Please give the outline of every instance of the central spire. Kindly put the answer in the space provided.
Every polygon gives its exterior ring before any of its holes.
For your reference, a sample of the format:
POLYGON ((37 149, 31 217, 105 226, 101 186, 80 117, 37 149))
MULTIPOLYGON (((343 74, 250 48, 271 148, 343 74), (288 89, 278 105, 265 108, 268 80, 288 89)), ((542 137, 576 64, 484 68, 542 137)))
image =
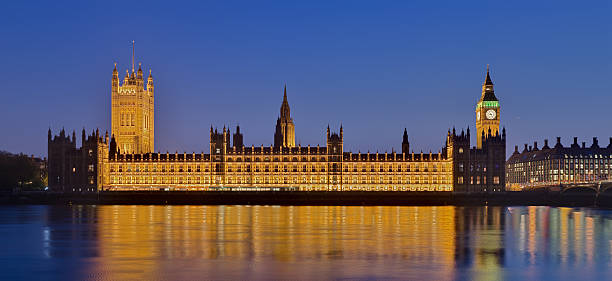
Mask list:
POLYGON ((290 120, 290 109, 287 98, 286 84, 285 83, 283 101, 281 107, 281 117, 280 115, 281 120, 290 120))
POLYGON ((280 110, 280 116, 277 120, 276 128, 274 138, 274 147, 295 147, 295 130, 294 125, 292 119, 290 115, 290 109, 287 97, 286 84, 285 84, 283 97, 283 101, 280 110))
POLYGON ((284 90, 284 95, 283 102, 287 102, 287 96, 286 85, 285 83, 284 90))

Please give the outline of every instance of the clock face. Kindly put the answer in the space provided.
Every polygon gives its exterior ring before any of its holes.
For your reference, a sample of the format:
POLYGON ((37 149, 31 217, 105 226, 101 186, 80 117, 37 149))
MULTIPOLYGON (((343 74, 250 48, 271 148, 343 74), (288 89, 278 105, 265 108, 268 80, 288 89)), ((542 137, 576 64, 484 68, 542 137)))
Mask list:
POLYGON ((480 120, 480 111, 478 111, 477 114, 477 120, 480 120))
POLYGON ((487 111, 486 112, 486 118, 492 120, 490 119, 494 119, 496 116, 496 111, 492 109, 491 109, 487 111))

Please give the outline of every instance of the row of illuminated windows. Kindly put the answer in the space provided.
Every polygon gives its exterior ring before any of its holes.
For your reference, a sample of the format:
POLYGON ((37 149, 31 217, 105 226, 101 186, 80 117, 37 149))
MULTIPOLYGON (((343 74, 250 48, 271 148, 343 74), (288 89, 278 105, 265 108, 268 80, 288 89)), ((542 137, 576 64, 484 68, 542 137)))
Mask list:
POLYGON ((527 174, 586 174, 599 173, 603 174, 612 173, 612 167, 605 167, 598 168, 596 165, 595 168, 591 167, 586 169, 583 167, 579 168, 551 169, 553 167, 539 167, 536 169, 514 168, 511 168, 507 170, 509 172, 527 174))
MULTIPOLYGON (((417 172, 421 171, 426 172, 450 172, 450 165, 436 164, 422 164, 417 163, 413 164, 402 165, 354 164, 349 164, 344 166, 344 171, 363 172, 417 172)), ((120 164, 116 165, 111 165, 110 172, 195 172, 209 171, 209 165, 141 165, 120 164)), ((270 165, 254 164, 255 172, 309 172, 307 171, 315 172, 319 171, 324 173, 327 169, 327 164, 319 165, 270 165)), ((251 172, 251 165, 237 165, 227 164, 227 172, 235 172, 251 172)), ((331 165, 331 171, 340 171, 337 163, 331 165)), ((215 171, 221 171, 221 164, 215 164, 215 171)))
POLYGON ((359 183, 363 184, 372 183, 387 183, 410 184, 418 184, 441 183, 451 183, 451 176, 416 176, 408 177, 372 176, 364 176, 358 177, 356 176, 350 177, 342 177, 342 183, 351 183, 355 184, 359 183))
POLYGON ((527 167, 519 166, 509 166, 510 171, 511 170, 521 171, 528 170, 546 170, 552 168, 550 167, 559 168, 564 168, 565 170, 590 169, 612 169, 612 165, 606 164, 600 164, 602 165, 596 164, 565 164, 564 166, 554 165, 549 165, 545 164, 543 165, 531 166, 527 167))
POLYGON ((132 165, 128 164, 122 165, 123 164, 115 165, 110 165, 110 172, 199 172, 203 171, 208 172, 209 170, 209 165, 170 165, 172 164, 164 165, 132 165))
POLYGON ((111 184, 210 184, 210 177, 157 177, 135 176, 111 176, 110 179, 111 184))
POLYGON ((377 186, 379 185, 371 186, 353 186, 331 187, 312 186, 300 187, 300 191, 453 191, 452 187, 448 186, 377 186))
POLYGON ((344 171, 347 172, 352 170, 354 172, 359 172, 357 171, 366 172, 368 171, 373 172, 378 171, 382 172, 386 171, 391 172, 397 171, 398 172, 422 171, 426 172, 431 171, 437 172, 438 171, 447 172, 445 171, 450 171, 450 164, 426 163, 397 164, 367 164, 363 163, 361 164, 344 164, 344 171))
POLYGON ((375 183, 384 184, 450 184, 450 177, 435 176, 399 177, 346 177, 342 177, 311 176, 296 177, 268 176, 243 177, 239 176, 236 177, 228 176, 224 182, 223 177, 206 177, 192 176, 194 177, 184 176, 173 177, 165 176, 110 176, 111 184, 209 184, 211 180, 216 184, 268 184, 272 183, 277 184, 320 184, 327 183, 336 184, 340 183, 367 184, 375 183))
MULTIPOLYGON (((471 176, 469 178, 469 184, 487 184, 487 177, 483 176, 482 179, 480 176, 475 176, 477 177, 471 176)), ((500 177, 498 176, 494 176, 493 179, 493 184, 500 184, 500 177)), ((468 182, 465 182, 463 177, 461 176, 457 178, 458 184, 465 184, 468 182)))
MULTIPOLYGON (((255 157, 252 159, 256 162, 262 162, 260 161, 269 162, 272 160, 274 162, 279 162, 281 158, 277 157, 255 157)), ((317 160, 322 161, 326 161, 326 157, 323 156, 319 157, 313 156, 308 159, 308 157, 301 157, 301 162, 312 161, 316 162, 317 160)), ((241 157, 231 158, 233 157, 228 157, 227 160, 229 162, 242 162, 243 158, 241 157)), ((244 162, 249 162, 251 161, 251 157, 244 157, 244 162)), ((293 162, 298 162, 299 157, 292 157, 291 160, 293 162)), ((283 157, 282 160, 284 162, 289 162, 289 157, 283 157)))
POLYGON ((584 170, 576 171, 568 171, 564 171, 562 170, 558 172, 550 171, 540 171, 518 172, 509 172, 510 175, 535 176, 544 176, 561 174, 562 175, 603 175, 612 174, 612 171, 608 172, 608 170, 584 170))
MULTIPOLYGON (((253 157, 249 156, 241 157, 232 157, 230 156, 226 158, 226 162, 243 162, 241 161, 250 162, 252 160, 255 162, 281 162, 281 158, 283 162, 299 162, 297 161, 305 162, 309 161, 312 162, 316 162, 321 161, 325 162, 329 159, 325 156, 315 156, 289 157, 253 157)), ((367 162, 386 162, 383 160, 373 160, 367 162)), ((350 163, 359 162, 357 161, 344 161, 350 163)), ((339 161, 339 157, 337 160, 339 161)), ((329 156, 332 157, 334 156, 329 156)))
POLYGON ((521 182, 528 182, 535 183, 540 182, 563 181, 570 181, 570 182, 574 181, 578 182, 587 181, 594 181, 605 180, 609 179, 609 175, 569 175, 532 175, 528 177, 523 175, 519 176, 508 175, 508 182, 518 183, 521 182))
MULTIPOLYGON (((608 158, 608 156, 608 155, 595 154, 590 154, 592 155, 584 155, 584 158, 608 158)), ((564 154, 565 158, 583 158, 583 156, 582 154, 577 156, 570 155, 564 154)), ((609 157, 610 158, 612 159, 612 155, 609 155, 609 157)))
POLYGON ((612 164, 612 159, 563 159, 561 160, 548 160, 534 161, 524 162, 509 164, 510 167, 527 167, 548 165, 555 166, 559 166, 559 165, 568 167, 568 165, 573 166, 580 164, 581 165, 605 165, 612 164))

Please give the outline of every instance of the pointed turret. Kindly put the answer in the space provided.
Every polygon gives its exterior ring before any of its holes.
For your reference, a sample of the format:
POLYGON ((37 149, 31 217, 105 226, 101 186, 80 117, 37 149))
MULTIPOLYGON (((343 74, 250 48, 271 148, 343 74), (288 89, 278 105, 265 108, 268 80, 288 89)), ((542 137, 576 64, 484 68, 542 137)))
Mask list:
POLYGON ((140 80, 144 79, 143 78, 143 74, 141 66, 141 65, 140 61, 138 65, 139 65, 139 67, 137 73, 137 78, 140 80))
POLYGON ((152 73, 151 69, 149 69, 149 74, 147 83, 147 87, 146 90, 151 94, 149 95, 153 96, 154 90, 154 85, 152 73))
MULTIPOLYGON (((402 147, 402 153, 409 153, 409 143, 407 131, 406 127, 403 134, 402 147)), ((450 134, 450 129, 449 132, 450 134)))
POLYGON ((124 83, 123 84, 124 86, 129 84, 129 80, 130 78, 129 74, 129 70, 126 69, 126 75, 124 79, 124 83))
POLYGON ((111 94, 114 95, 118 92, 119 84, 118 72, 117 70, 116 63, 115 61, 114 66, 111 82, 111 94))

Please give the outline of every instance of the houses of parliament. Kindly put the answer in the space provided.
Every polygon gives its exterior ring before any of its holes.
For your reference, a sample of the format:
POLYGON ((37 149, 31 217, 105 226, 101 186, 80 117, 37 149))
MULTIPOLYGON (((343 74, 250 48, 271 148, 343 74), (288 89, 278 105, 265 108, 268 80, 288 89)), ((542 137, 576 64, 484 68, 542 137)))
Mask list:
POLYGON ((81 134, 81 147, 77 147, 76 133, 68 134, 62 129, 57 136, 48 131, 49 187, 53 191, 75 192, 119 191, 123 190, 246 191, 400 191, 497 192, 505 190, 506 131, 500 128, 500 107, 488 68, 476 108, 476 146, 472 147, 470 129, 459 131, 450 128, 444 137, 444 146, 436 153, 412 152, 407 130, 402 131, 401 152, 383 153, 356 153, 344 150, 344 138, 342 125, 337 132, 326 128, 326 145, 296 146, 295 138, 296 130, 291 113, 287 90, 285 86, 272 144, 268 146, 247 145, 243 141, 243 133, 238 125, 232 133, 229 128, 210 128, 209 153, 154 153, 154 80, 150 70, 146 82, 140 64, 136 71, 132 60, 132 68, 120 82, 116 63, 111 80, 111 132, 102 134, 98 129, 88 134, 83 130, 81 134))

